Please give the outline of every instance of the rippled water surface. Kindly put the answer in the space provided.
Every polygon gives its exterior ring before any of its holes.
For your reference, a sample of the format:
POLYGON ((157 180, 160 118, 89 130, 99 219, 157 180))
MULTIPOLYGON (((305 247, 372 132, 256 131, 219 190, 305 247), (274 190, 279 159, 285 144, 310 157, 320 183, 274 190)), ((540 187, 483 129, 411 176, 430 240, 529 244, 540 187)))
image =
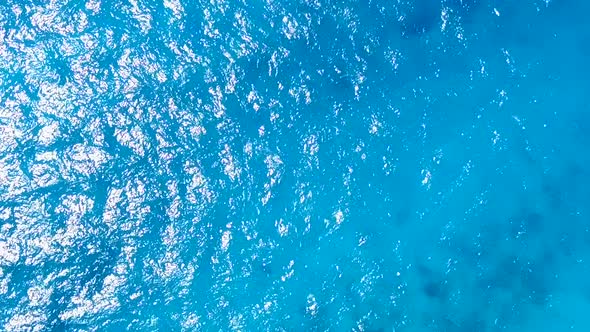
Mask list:
POLYGON ((510 331, 590 331, 590 168, 590 33, 590 2, 579 0, 235 0, 1 0, 0 5, 0 330, 9 331, 510 331))

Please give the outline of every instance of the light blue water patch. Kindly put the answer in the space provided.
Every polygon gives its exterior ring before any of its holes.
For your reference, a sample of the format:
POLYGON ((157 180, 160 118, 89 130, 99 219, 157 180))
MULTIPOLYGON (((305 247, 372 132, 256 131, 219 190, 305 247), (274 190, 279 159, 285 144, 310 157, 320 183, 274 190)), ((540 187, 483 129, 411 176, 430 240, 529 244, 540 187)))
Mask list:
POLYGON ((577 0, 523 1, 430 0, 426 1, 286 1, 86 0, 26 1, 7 0, 0 4, 0 330, 16 331, 590 331, 589 228, 590 125, 588 87, 590 37, 589 4, 577 0))

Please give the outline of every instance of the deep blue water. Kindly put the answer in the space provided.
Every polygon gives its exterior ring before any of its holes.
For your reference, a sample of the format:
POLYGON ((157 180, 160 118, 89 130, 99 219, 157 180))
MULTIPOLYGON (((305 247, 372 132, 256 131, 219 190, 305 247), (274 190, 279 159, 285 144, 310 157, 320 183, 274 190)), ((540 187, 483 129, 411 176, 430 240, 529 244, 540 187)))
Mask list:
POLYGON ((389 0, 272 0, 264 1, 115 0, 1 0, 0 5, 0 330, 7 331, 483 331, 590 331, 590 80, 590 2, 579 0, 389 0))

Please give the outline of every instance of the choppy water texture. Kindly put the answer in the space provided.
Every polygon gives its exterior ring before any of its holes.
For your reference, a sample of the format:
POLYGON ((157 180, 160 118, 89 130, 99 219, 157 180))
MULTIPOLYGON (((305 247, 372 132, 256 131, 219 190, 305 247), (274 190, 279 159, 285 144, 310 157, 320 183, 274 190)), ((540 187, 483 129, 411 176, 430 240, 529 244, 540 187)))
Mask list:
POLYGON ((0 5, 0 329, 7 331, 500 331, 590 331, 589 141, 590 1, 426 0, 294 0, 243 1, 133 0, 3 0, 0 5))

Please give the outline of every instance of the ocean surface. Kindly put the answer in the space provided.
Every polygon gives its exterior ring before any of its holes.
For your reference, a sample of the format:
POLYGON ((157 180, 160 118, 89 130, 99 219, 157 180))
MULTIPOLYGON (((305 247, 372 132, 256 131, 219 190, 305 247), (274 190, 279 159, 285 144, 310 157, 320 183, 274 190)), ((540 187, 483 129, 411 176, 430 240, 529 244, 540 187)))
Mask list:
POLYGON ((590 18, 590 1, 562 0, 0 0, 0 331, 372 331, 397 332, 590 331, 590 18))

